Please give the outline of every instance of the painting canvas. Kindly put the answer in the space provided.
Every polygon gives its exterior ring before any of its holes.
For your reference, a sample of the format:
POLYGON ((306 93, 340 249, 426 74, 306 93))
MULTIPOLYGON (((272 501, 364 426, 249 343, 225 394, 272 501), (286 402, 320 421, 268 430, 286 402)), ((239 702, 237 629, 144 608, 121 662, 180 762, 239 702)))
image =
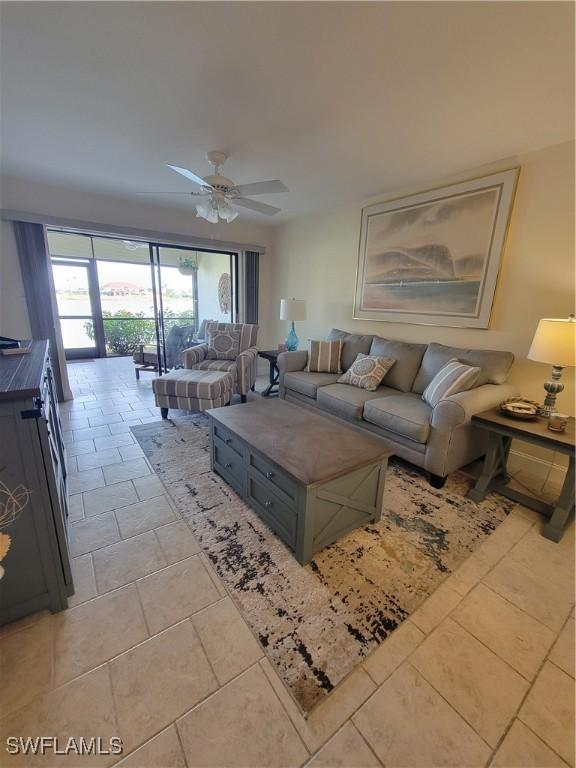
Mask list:
POLYGON ((355 309, 356 318, 422 323, 449 326, 488 327, 507 226, 519 169, 512 170, 369 207, 363 210, 355 309))

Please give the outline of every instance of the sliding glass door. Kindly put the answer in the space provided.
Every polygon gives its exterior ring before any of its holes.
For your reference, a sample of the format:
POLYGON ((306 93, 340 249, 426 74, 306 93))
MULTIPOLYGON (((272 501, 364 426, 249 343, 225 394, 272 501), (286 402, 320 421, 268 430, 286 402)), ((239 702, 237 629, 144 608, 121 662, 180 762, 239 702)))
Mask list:
POLYGON ((142 350, 149 356, 155 356, 160 370, 179 366, 182 349, 203 340, 205 321, 231 322, 237 315, 237 254, 215 252, 149 242, 141 242, 76 233, 49 231, 48 236, 65 350, 68 358, 85 357, 130 356, 142 350))
POLYGON ((97 281, 94 274, 94 264, 87 260, 74 260, 52 259, 52 266, 59 317, 64 347, 68 358, 94 357, 99 355, 99 345, 97 337, 97 322, 98 308, 94 306, 97 293, 97 281))

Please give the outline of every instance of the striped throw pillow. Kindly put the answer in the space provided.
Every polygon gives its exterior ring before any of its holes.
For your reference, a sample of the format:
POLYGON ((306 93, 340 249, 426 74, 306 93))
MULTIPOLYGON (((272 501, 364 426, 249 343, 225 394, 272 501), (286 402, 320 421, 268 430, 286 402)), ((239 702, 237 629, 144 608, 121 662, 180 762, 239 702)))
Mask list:
POLYGON ((308 372, 337 373, 342 373, 340 362, 343 343, 342 339, 338 339, 331 341, 322 341, 310 340, 310 349, 308 355, 308 362, 305 370, 308 372))
POLYGON ((441 401, 456 393, 468 390, 472 387, 478 378, 481 368, 470 366, 460 362, 456 359, 452 359, 437 373, 422 394, 422 399, 432 407, 433 407, 441 401))
POLYGON ((375 391, 381 383, 385 376, 395 363, 396 359, 366 355, 362 353, 358 353, 354 362, 342 376, 338 379, 338 383, 343 383, 347 384, 371 391, 375 391))

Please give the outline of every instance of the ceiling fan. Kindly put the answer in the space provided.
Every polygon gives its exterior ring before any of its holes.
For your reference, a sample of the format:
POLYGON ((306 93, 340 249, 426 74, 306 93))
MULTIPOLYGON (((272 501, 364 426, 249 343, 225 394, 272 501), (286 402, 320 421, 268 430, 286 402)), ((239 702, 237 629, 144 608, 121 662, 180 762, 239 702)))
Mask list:
POLYGON ((207 152, 207 159, 215 169, 213 174, 202 177, 185 168, 169 164, 167 166, 200 187, 200 191, 182 192, 138 193, 145 195, 189 195, 195 198, 208 198, 197 202, 196 207, 196 215, 212 223, 217 223, 219 219, 229 222, 233 221, 239 214, 230 203, 270 216, 280 212, 279 208, 245 197, 245 195, 258 195, 287 192, 287 187, 279 180, 264 181, 238 185, 220 173, 222 166, 227 158, 226 153, 215 151, 207 152))

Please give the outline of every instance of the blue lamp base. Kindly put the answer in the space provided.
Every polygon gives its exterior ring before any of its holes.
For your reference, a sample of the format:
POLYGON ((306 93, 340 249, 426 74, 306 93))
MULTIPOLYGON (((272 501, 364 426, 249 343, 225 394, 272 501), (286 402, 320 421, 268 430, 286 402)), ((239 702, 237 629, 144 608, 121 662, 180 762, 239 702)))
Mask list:
POLYGON ((292 321, 290 329, 285 342, 286 347, 287 351, 297 351, 298 347, 299 340, 296 334, 294 325, 294 321, 292 321))

